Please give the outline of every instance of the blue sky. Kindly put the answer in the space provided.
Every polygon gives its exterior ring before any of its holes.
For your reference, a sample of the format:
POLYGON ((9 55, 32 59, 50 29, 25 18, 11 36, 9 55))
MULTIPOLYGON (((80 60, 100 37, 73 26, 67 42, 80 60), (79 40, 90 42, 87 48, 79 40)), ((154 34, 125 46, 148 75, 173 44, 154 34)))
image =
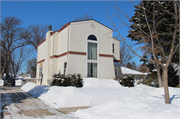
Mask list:
MULTIPOLYGON (((113 28, 106 15, 106 8, 108 8, 108 11, 109 15, 114 16, 112 15, 116 12, 111 4, 113 4, 113 1, 1 1, 1 19, 2 19, 7 16, 15 16, 21 19, 22 19, 24 28, 25 27, 35 24, 40 24, 44 25, 45 24, 50 24, 52 25, 54 29, 60 29, 59 25, 64 24, 65 24, 71 21, 73 21, 73 19, 77 17, 84 16, 85 14, 92 15, 95 20, 113 29, 113 28)), ((118 6, 129 16, 132 16, 134 13, 134 4, 129 1, 117 1, 118 6)), ((125 27, 121 27, 119 31, 120 31, 125 38, 128 34, 128 29, 125 27)), ((134 60, 138 65, 139 63, 139 58, 135 57, 134 60)), ((134 1, 136 5, 137 3, 138 5, 139 1, 134 1)), ((115 31, 114 33, 114 37, 116 35, 115 31)))

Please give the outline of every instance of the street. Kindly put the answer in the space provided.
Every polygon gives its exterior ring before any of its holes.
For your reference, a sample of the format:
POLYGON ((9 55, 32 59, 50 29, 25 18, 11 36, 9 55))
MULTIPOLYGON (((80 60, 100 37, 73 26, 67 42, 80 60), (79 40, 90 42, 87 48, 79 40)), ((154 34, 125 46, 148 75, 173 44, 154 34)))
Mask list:
POLYGON ((42 119, 40 118, 55 119, 67 119, 71 118, 66 116, 66 115, 62 113, 58 110, 49 106, 43 101, 37 98, 32 97, 30 94, 21 90, 20 87, 11 87, 7 86, 9 87, 0 87, 1 111, 1 119, 31 119, 35 118, 42 119))

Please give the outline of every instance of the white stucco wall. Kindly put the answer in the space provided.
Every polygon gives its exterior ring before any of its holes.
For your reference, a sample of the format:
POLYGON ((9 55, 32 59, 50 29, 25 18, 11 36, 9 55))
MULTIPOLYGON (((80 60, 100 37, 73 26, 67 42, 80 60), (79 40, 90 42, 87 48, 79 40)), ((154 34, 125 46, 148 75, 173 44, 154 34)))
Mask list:
POLYGON ((72 51, 83 52, 87 51, 86 46, 88 36, 92 34, 96 36, 100 44, 99 51, 100 54, 112 54, 111 50, 112 44, 112 39, 111 41, 112 35, 112 30, 92 20, 92 21, 74 22, 70 24, 70 49, 68 50, 72 51), (93 24, 94 27, 90 26, 93 24))
POLYGON ((114 79, 115 77, 114 67, 113 60, 112 59, 114 58, 108 57, 99 57, 99 69, 100 67, 99 72, 99 78, 106 79, 114 79))
POLYGON ((64 62, 67 62, 67 55, 63 56, 59 58, 57 58, 58 62, 57 68, 58 67, 56 71, 57 73, 64 74, 64 62))
MULTIPOLYGON (((45 50, 47 46, 46 39, 42 44, 37 47, 37 62, 44 60, 45 60, 46 55, 45 50)), ((39 67, 40 63, 38 63, 36 69, 36 73, 37 83, 40 84, 40 82, 39 82, 41 78, 40 76, 39 78, 39 71, 40 65, 39 67)), ((43 71, 45 71, 45 62, 46 61, 42 62, 43 71)))
POLYGON ((37 62, 42 60, 45 59, 46 53, 44 53, 44 51, 46 48, 47 47, 45 42, 47 41, 45 41, 40 45, 38 46, 37 51, 37 62))
POLYGON ((120 60, 120 41, 116 39, 113 38, 112 41, 113 44, 114 42, 114 54, 113 52, 114 59, 119 60, 120 60))
POLYGON ((70 26, 67 26, 67 27, 63 29, 63 30, 58 33, 58 39, 57 46, 56 44, 57 49, 58 53, 57 51, 58 55, 59 55, 63 53, 67 52, 68 38, 68 27, 70 26))
POLYGON ((69 54, 68 57, 67 67, 66 74, 72 74, 76 73, 77 75, 77 73, 81 74, 82 77, 87 77, 87 72, 86 74, 87 70, 86 56, 82 55, 79 55, 69 54))

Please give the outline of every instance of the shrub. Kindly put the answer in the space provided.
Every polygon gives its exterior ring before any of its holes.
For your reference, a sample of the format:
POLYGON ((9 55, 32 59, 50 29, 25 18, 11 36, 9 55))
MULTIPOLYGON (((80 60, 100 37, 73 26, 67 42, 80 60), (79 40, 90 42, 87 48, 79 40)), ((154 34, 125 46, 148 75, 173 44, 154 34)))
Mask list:
POLYGON ((61 74, 55 74, 54 73, 53 78, 52 86, 69 86, 82 87, 83 86, 82 83, 81 75, 79 74, 71 74, 67 75, 61 74))
POLYGON ((132 76, 126 76, 126 77, 115 79, 116 80, 123 86, 128 87, 134 87, 134 77, 132 76))

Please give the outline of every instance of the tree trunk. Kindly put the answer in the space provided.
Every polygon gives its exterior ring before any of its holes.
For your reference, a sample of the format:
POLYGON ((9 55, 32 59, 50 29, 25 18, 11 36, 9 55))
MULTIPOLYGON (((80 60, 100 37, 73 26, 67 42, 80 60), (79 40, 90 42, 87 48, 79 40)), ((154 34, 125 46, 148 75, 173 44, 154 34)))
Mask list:
POLYGON ((170 104, 170 100, 168 86, 168 70, 165 66, 165 68, 163 68, 163 80, 164 90, 165 98, 165 102, 166 104, 170 104))
POLYGON ((161 74, 160 69, 161 68, 157 68, 157 73, 158 79, 159 87, 163 87, 163 83, 161 74))
POLYGON ((0 77, 2 80, 4 75, 5 69, 5 67, 3 67, 0 75, 0 77))

